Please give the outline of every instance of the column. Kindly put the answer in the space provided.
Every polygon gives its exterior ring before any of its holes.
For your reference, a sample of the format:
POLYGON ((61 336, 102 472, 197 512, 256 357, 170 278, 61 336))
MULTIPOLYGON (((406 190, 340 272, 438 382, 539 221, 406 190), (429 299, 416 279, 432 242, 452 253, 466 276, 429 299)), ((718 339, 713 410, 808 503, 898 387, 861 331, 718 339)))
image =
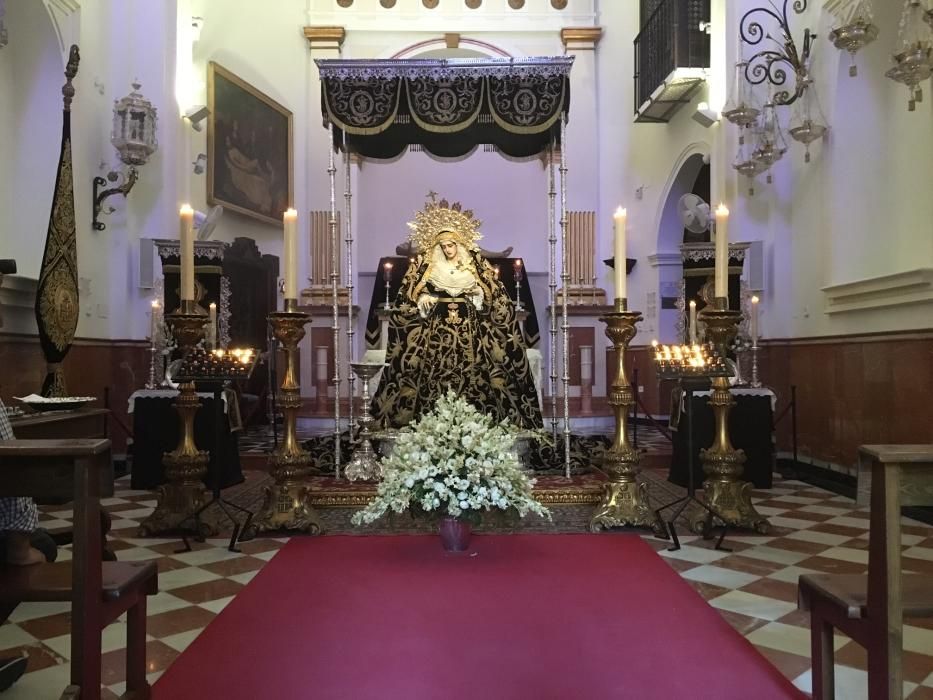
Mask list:
MULTIPOLYGON (((307 142, 307 161, 310 165, 307 175, 307 205, 305 211, 300 212, 301 223, 299 250, 303 263, 299 267, 310 271, 310 243, 311 211, 330 211, 330 183, 327 171, 328 151, 331 146, 327 130, 322 126, 321 113, 321 85, 317 68, 312 64, 315 59, 335 59, 341 57, 341 50, 346 34, 345 28, 340 26, 305 26, 303 32, 309 46, 309 59, 312 63, 309 75, 308 103, 309 127, 307 142)), ((316 364, 313 358, 307 358, 312 361, 300 362, 302 386, 308 387, 317 385, 314 369, 316 364)), ((341 160, 337 158, 336 190, 335 194, 338 212, 343 210, 344 173, 341 160)), ((345 231, 338 227, 339 254, 341 269, 344 265, 342 243, 345 231)), ((340 335, 341 350, 335 360, 345 353, 345 332, 342 328, 340 335)), ((330 325, 324 317, 315 314, 313 324, 330 325)), ((302 279, 301 288, 307 287, 307 280, 302 279)), ((341 378, 347 377, 347 371, 341 371, 341 378)), ((329 294, 326 304, 330 306, 329 294)), ((339 223, 344 223, 341 215, 339 223)))
MULTIPOLYGON (((560 35, 565 55, 571 55, 575 57, 570 76, 572 103, 572 114, 567 127, 567 149, 566 153, 568 169, 567 196, 567 209, 573 211, 596 211, 594 251, 602 250, 599 238, 607 216, 611 217, 612 212, 601 212, 599 205, 599 141, 596 60, 596 47, 602 35, 602 27, 569 27, 561 29, 560 35)), ((571 279, 571 287, 578 281, 571 279)), ((602 266, 601 261, 597 266, 597 271, 602 266)))

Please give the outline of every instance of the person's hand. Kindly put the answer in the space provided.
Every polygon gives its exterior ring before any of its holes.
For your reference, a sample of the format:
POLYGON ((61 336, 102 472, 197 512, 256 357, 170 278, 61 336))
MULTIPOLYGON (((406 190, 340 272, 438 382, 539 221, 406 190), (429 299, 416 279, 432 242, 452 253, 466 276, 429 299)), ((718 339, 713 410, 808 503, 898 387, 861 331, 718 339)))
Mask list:
POLYGON ((482 310, 483 306, 484 298, 484 293, 482 289, 479 285, 475 285, 472 290, 471 295, 472 301, 475 307, 478 311, 482 310))
POLYGON ((417 306, 422 317, 426 317, 430 312, 431 309, 437 301, 436 298, 428 294, 422 294, 417 301, 417 306))

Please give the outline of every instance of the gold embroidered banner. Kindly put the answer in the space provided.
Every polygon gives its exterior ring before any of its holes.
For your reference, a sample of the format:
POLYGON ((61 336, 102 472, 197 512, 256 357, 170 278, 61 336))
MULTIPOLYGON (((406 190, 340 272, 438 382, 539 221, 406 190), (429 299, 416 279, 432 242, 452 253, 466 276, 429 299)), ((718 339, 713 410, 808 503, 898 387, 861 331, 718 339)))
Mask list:
POLYGON ((75 92, 72 81, 76 75, 80 58, 78 46, 72 45, 65 73, 67 80, 62 90, 64 105, 60 156, 44 252, 40 271, 35 310, 40 342, 48 367, 48 372, 41 390, 42 396, 59 397, 68 395, 61 365, 73 342, 78 320, 79 307, 77 269, 75 212, 70 130, 70 114, 71 102, 75 92))

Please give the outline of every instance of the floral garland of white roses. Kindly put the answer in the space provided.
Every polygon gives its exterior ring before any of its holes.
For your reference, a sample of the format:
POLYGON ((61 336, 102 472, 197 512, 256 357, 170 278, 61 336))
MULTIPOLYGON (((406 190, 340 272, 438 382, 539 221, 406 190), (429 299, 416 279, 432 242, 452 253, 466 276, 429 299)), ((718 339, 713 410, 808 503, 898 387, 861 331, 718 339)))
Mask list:
POLYGON ((389 511, 400 513, 411 511, 442 517, 475 518, 483 511, 514 509, 521 518, 530 513, 551 519, 550 511, 533 498, 532 491, 535 481, 523 471, 513 447, 518 431, 505 421, 497 423, 450 390, 437 401, 432 410, 400 432, 391 454, 383 463, 385 476, 378 486, 376 498, 352 516, 353 524, 373 523, 389 511))

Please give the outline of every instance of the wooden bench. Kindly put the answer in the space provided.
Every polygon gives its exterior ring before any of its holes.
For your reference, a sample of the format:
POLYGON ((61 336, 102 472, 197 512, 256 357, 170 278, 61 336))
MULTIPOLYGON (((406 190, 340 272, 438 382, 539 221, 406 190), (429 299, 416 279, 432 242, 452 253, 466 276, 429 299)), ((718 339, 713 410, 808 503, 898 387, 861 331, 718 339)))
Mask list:
POLYGON ((26 567, 0 566, 0 619, 5 620, 18 603, 26 601, 72 601, 71 647, 71 684, 61 698, 99 700, 101 677, 101 630, 127 612, 126 699, 139 700, 150 697, 150 688, 146 678, 146 596, 157 594, 157 565, 153 562, 102 562, 100 496, 113 494, 113 477, 109 439, 74 439, 70 440, 0 440, 0 496, 28 496, 36 498, 73 498, 74 540, 72 561, 26 567))
POLYGON ((903 691, 902 673, 903 617, 933 617, 933 579, 917 574, 902 574, 901 557, 901 506, 933 504, 933 445, 869 445, 859 448, 860 468, 867 465, 871 467, 869 556, 868 575, 810 574, 799 577, 799 607, 810 612, 813 696, 814 700, 834 699, 833 630, 838 629, 867 649, 869 696, 870 700, 901 700, 903 691))

